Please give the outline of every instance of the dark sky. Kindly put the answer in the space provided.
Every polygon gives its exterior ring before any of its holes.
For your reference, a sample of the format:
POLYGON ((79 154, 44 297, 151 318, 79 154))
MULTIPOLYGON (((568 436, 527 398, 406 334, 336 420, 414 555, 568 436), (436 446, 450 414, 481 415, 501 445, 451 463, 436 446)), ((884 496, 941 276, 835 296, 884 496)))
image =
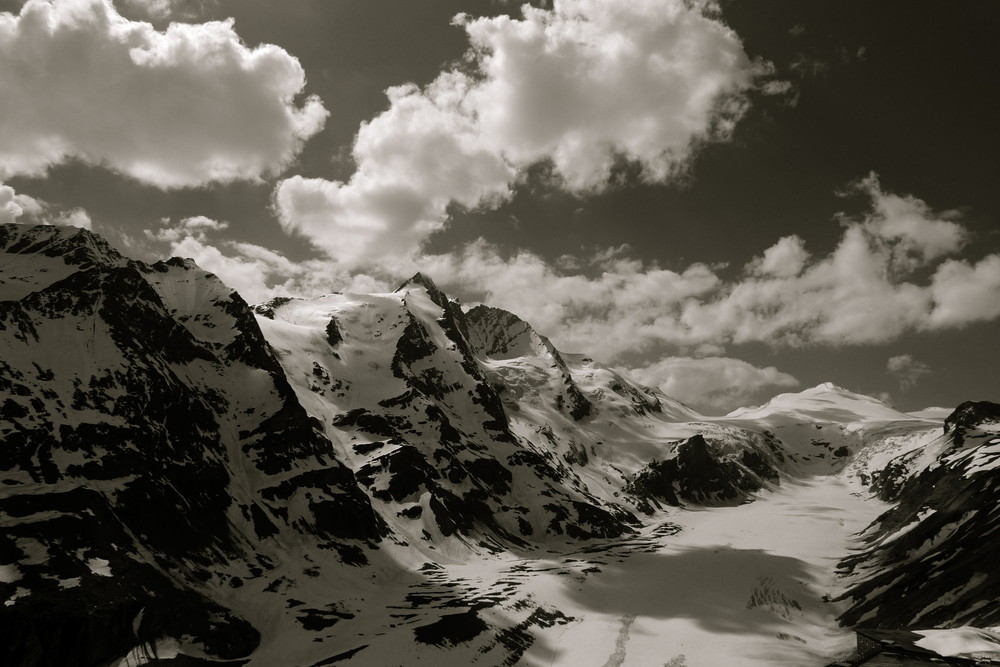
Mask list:
MULTIPOLYGON (((663 77, 664 95, 645 94, 662 83, 655 76, 619 86, 632 72, 585 49, 549 49, 524 70, 489 70, 490 55, 515 60, 532 49, 518 3, 476 0, 125 1, 114 4, 118 22, 149 20, 161 34, 172 20, 194 24, 233 17, 232 51, 254 74, 244 83, 227 61, 169 59, 179 76, 144 82, 150 70, 98 59, 76 76, 101 94, 50 84, 82 60, 66 47, 19 56, 7 45, 0 47, 0 67, 28 74, 0 79, 16 92, 0 111, 0 147, 0 180, 41 205, 49 219, 83 208, 94 227, 128 252, 147 258, 186 250, 252 299, 294 289, 305 292, 390 285, 413 268, 424 268, 450 292, 468 300, 485 299, 525 315, 563 347, 582 348, 711 413, 826 381, 885 398, 906 411, 978 398, 999 400, 997 347, 1000 292, 997 186, 1000 133, 995 129, 1000 5, 994 2, 725 2, 690 21, 670 19, 659 32, 603 17, 600 2, 533 3, 551 29, 574 45, 573 21, 617 34, 641 49, 639 64, 674 58, 679 78, 663 77), (276 118, 266 71, 248 66, 248 50, 269 43, 298 59, 306 82, 283 107, 301 111, 315 94, 329 114, 319 131, 276 118), (74 114, 35 121, 29 112, 60 99, 79 117, 104 118, 106 104, 141 108, 177 104, 178 113, 144 124, 118 107, 105 114, 122 128, 120 142, 89 140, 68 129, 74 114), (714 76, 723 77, 716 103, 731 97, 742 105, 729 134, 716 137, 707 128, 721 116, 708 109, 693 114, 704 123, 670 144, 686 108, 671 106, 714 76), (853 287, 849 261, 833 262, 852 228, 864 229, 880 282, 853 287), (797 271, 753 272, 746 265, 792 234, 809 254, 797 271), (595 154, 559 158, 578 139, 612 155, 615 166, 576 187, 568 174, 595 154), (64 137, 70 148, 36 168, 11 145, 32 134, 64 137), (474 88, 455 109, 427 89, 444 72, 465 73, 474 88), (155 162, 188 135, 197 138, 166 175, 143 172, 145 150, 155 162), (227 166, 222 177, 180 163, 200 147, 227 166), (710 272, 717 286, 670 292, 693 265, 710 272), (506 16, 512 21, 490 23, 476 57, 467 55, 476 17, 506 16), (294 207, 275 198, 277 190, 296 175, 315 180, 292 191, 294 207), (677 152, 670 174, 653 173, 659 147, 677 152), (390 103, 385 90, 408 82, 417 85, 404 100, 390 103), (633 147, 620 127, 657 129, 633 147), (702 50, 691 56, 667 43, 690 36, 702 50), (353 141, 366 122, 374 140, 352 153, 353 141), (887 284, 894 288, 871 305, 852 306, 887 284), (426 103, 420 115, 402 116, 405 101, 426 103), (21 70, 14 59, 37 58, 43 65, 21 70), (735 59, 721 66, 712 55, 728 48, 735 59), (388 231, 356 232, 385 218, 388 231), (117 94, 109 81, 128 80, 126 92, 117 94), (332 197, 329 184, 354 184, 332 197), (753 306, 734 303, 746 289, 753 306), (247 167, 257 155, 268 168, 247 167), (461 12, 473 22, 452 24, 461 12)), ((683 3, 643 0, 634 6, 665 16, 683 3)), ((0 0, 0 11, 25 12, 41 3, 0 0)), ((79 30, 101 31, 78 16, 79 30)))

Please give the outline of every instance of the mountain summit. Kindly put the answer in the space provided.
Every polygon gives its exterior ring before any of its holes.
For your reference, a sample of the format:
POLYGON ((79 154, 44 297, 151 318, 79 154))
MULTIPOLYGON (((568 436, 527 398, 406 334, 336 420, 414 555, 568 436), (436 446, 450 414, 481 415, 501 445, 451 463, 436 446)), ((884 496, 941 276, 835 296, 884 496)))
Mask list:
POLYGON ((868 396, 850 391, 829 382, 825 382, 800 392, 779 394, 763 405, 756 408, 740 408, 728 414, 729 418, 764 420, 770 423, 807 422, 863 422, 908 420, 914 418, 892 408, 883 402, 868 396))

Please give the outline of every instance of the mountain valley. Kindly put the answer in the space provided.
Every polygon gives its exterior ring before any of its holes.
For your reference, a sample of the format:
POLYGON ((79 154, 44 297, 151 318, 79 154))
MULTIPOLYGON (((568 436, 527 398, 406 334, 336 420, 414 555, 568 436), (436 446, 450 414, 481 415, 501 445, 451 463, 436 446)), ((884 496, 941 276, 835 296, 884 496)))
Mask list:
POLYGON ((885 403, 827 383, 713 418, 584 355, 565 353, 515 314, 485 305, 464 307, 419 273, 391 293, 284 297, 251 306, 212 274, 183 258, 148 264, 126 258, 97 235, 73 227, 0 225, 0 473, 0 664, 29 666, 244 665, 248 667, 406 665, 651 665, 709 667, 719 664, 821 666, 853 655, 853 628, 918 629, 1000 626, 1000 501, 1000 405, 967 402, 946 416, 900 413, 885 403))

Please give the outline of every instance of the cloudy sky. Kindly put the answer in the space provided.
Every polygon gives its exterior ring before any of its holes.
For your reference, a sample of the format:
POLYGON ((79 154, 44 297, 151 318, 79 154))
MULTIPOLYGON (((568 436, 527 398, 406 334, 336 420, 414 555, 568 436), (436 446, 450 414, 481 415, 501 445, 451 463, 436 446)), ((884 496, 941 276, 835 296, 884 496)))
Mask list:
POLYGON ((784 1, 581 0, 537 1, 529 5, 493 0, 0 0, 0 222, 87 225, 139 259, 190 256, 255 302, 278 295, 387 290, 419 269, 466 303, 482 301, 519 313, 566 351, 583 351, 712 414, 827 381, 883 398, 904 410, 1000 397, 1000 209, 997 194, 1000 141, 989 91, 996 88, 1000 4, 899 1, 820 3, 784 1))

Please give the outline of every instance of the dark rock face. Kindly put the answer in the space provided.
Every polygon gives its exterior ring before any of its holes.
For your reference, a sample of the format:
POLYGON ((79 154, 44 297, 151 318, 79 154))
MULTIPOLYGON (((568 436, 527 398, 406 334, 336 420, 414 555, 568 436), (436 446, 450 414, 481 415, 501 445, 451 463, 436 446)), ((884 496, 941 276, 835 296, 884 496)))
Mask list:
POLYGON ((190 635, 211 654, 227 659, 247 656, 259 643, 259 633, 233 613, 191 589, 178 586, 138 555, 142 545, 127 534, 114 506, 102 493, 81 487, 61 493, 8 495, 0 503, 3 513, 21 520, 0 534, 0 565, 14 565, 23 576, 12 584, 0 583, 0 597, 16 600, 0 612, 6 640, 0 648, 0 663, 13 665, 94 665, 125 654, 135 645, 165 636, 190 635), (18 591, 32 593, 20 599, 18 591), (37 563, 44 553, 45 563, 37 563))
MULTIPOLYGON (((507 358, 532 350, 552 360, 551 370, 557 390, 555 394, 556 407, 578 421, 596 414, 596 408, 586 397, 574 381, 565 360, 549 339, 536 333, 530 325, 513 314, 501 309, 478 305, 465 314, 467 331, 473 353, 482 357, 507 358)), ((503 377, 493 379, 503 384, 503 377)))
POLYGON ((873 487, 883 499, 897 501, 897 505, 879 517, 863 534, 868 548, 841 561, 842 572, 859 580, 844 595, 853 605, 841 618, 842 624, 894 629, 917 627, 996 626, 1000 621, 1000 610, 994 602, 1000 597, 1000 574, 995 566, 1000 554, 1000 480, 996 473, 1000 465, 1000 434, 976 427, 995 425, 998 405, 990 403, 964 403, 948 419, 944 441, 930 444, 939 455, 916 470, 924 451, 920 449, 896 458, 873 478, 873 487))
POLYGON ((278 308, 292 300, 290 297, 276 297, 253 307, 253 312, 269 319, 274 319, 274 313, 276 308, 278 308))
POLYGON ((653 461, 633 476, 625 488, 625 492, 652 502, 661 501, 674 506, 686 503, 710 505, 737 504, 746 500, 749 494, 763 488, 766 482, 778 480, 778 472, 760 451, 744 450, 737 456, 728 456, 720 453, 717 446, 713 447, 700 433, 676 445, 676 457, 660 461, 653 461))
POLYGON ((123 258, 98 237, 84 231, 0 225, 0 252, 12 255, 36 253, 57 260, 50 270, 63 276, 54 281, 38 280, 14 300, 0 301, 0 343, 7 352, 0 366, 0 455, 0 512, 12 519, 0 535, 0 563, 16 566, 17 579, 1 585, 0 626, 13 641, 3 643, 0 663, 24 665, 102 664, 123 655, 133 646, 167 636, 187 636, 208 655, 225 660, 245 657, 258 645, 259 633, 222 603, 208 598, 202 583, 223 571, 240 570, 251 579, 267 560, 247 538, 262 544, 282 534, 317 540, 378 541, 386 530, 349 470, 336 460, 320 425, 304 412, 245 302, 215 278, 182 259, 147 266, 123 258), (292 515, 288 508, 291 496, 309 497, 292 515), (237 377, 254 377, 254 391, 248 393, 237 377))
POLYGON ((488 629, 485 621, 479 617, 477 610, 471 609, 465 612, 444 615, 437 621, 429 625, 414 628, 414 636, 417 642, 442 646, 451 646, 469 641, 488 629))
POLYGON ((944 427, 944 433, 955 432, 957 445, 962 443, 961 435, 966 429, 975 428, 981 425, 1000 423, 1000 404, 984 401, 967 401, 958 406, 945 420, 944 427))

